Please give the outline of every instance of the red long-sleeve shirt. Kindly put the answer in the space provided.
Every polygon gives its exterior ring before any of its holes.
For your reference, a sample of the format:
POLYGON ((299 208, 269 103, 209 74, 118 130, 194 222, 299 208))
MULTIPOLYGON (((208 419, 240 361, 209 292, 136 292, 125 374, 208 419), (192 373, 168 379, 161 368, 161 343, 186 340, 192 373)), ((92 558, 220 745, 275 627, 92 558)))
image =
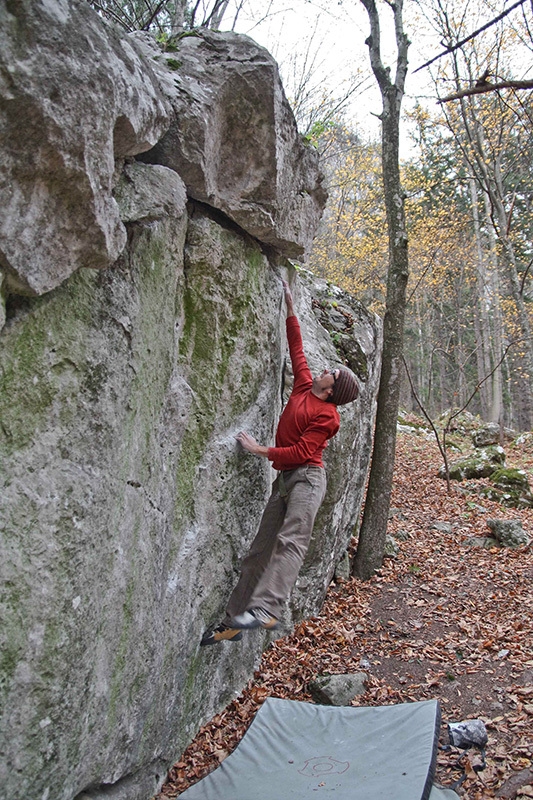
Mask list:
POLYGON ((299 323, 296 316, 289 316, 286 321, 287 336, 294 377, 294 386, 288 402, 281 416, 276 433, 276 446, 268 449, 268 459, 273 462, 273 467, 277 470, 289 470, 304 465, 311 465, 323 467, 322 454, 328 440, 336 434, 340 425, 340 419, 336 406, 318 398, 311 392, 312 378, 303 349, 303 345, 299 323))

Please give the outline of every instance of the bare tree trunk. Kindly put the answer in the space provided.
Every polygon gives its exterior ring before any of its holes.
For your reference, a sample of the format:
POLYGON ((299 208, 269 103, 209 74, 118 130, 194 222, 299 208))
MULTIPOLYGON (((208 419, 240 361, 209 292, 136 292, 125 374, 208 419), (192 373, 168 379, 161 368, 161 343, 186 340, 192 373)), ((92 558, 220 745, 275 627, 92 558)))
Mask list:
POLYGON ((496 191, 490 196, 497 222, 499 242, 501 246, 503 264, 512 297, 514 301, 522 337, 522 343, 517 358, 517 351, 513 351, 513 360, 518 361, 517 368, 516 383, 521 410, 519 424, 520 430, 530 430, 533 426, 533 340, 528 310, 523 296, 516 265, 516 259, 513 245, 508 235, 508 220, 503 201, 504 192, 502 183, 500 159, 499 154, 495 159, 495 185, 496 191))
POLYGON ((207 21, 208 27, 214 30, 220 29, 219 28, 230 0, 216 0, 216 1, 207 21))
POLYGON ((389 71, 381 61, 379 17, 375 0, 361 0, 368 14, 371 32, 367 41, 372 68, 381 92, 383 107, 381 116, 382 128, 382 165, 389 245, 389 261, 381 375, 377 403, 377 409, 372 461, 357 551, 354 563, 354 575, 367 580, 381 567, 383 560, 392 486, 402 369, 404 323, 408 274, 408 259, 403 190, 401 186, 399 164, 399 123, 407 66, 408 39, 404 33, 402 20, 403 0, 397 0, 391 7, 394 13, 397 53, 396 79, 392 84, 389 71))
MULTIPOLYGON (((508 116, 498 113, 498 136, 496 141, 486 141, 486 131, 487 107, 479 114, 475 97, 467 97, 459 92, 457 96, 465 133, 460 135, 446 111, 448 125, 460 147, 480 188, 490 201, 490 226, 499 245, 498 266, 504 287, 514 304, 515 318, 519 332, 517 337, 514 332, 511 338, 520 339, 521 351, 514 349, 508 359, 517 364, 518 374, 513 376, 515 383, 515 407, 520 409, 519 417, 521 426, 530 429, 533 424, 533 342, 529 317, 522 293, 522 289, 517 271, 515 253, 510 234, 511 214, 507 215, 505 204, 506 197, 501 173, 500 160, 508 128, 512 124, 508 116)), ((437 1, 437 20, 440 31, 448 43, 453 43, 454 33, 445 2, 437 1)), ((457 48, 454 48, 451 60, 457 89, 460 90, 460 72, 457 48)), ((472 61, 465 55, 465 66, 469 80, 474 84, 476 79, 472 66, 472 61)), ((502 113, 503 101, 497 108, 502 113)))
MULTIPOLYGON (((467 381, 465 368, 467 363, 467 355, 466 348, 464 343, 463 328, 460 312, 460 303, 456 296, 455 321, 455 333, 456 347, 455 362, 457 366, 457 393, 458 399, 457 406, 462 407, 465 402, 468 393, 467 388, 467 381)), ((460 266, 459 281, 461 285, 464 280, 464 268, 462 264, 460 266)))

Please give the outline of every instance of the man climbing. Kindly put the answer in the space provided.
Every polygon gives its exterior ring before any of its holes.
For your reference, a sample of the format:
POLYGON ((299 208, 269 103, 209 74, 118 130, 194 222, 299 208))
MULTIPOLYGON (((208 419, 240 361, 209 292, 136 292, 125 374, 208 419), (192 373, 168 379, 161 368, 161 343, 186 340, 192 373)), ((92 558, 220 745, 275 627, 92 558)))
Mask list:
POLYGON ((242 564, 240 578, 228 601, 226 617, 220 625, 205 632, 200 645, 208 645, 223 641, 239 641, 242 637, 242 630, 260 627, 271 630, 276 629, 283 604, 290 594, 307 551, 315 518, 326 492, 326 479, 322 456, 326 444, 339 430, 340 419, 336 406, 348 403, 356 399, 359 393, 357 380, 350 370, 343 368, 326 369, 317 377, 312 377, 304 354, 299 322, 294 313, 292 296, 288 283, 283 281, 287 315, 286 328, 294 379, 292 392, 278 424, 275 447, 262 446, 246 432, 240 432, 236 438, 246 452, 269 459, 278 472, 256 536, 242 564))

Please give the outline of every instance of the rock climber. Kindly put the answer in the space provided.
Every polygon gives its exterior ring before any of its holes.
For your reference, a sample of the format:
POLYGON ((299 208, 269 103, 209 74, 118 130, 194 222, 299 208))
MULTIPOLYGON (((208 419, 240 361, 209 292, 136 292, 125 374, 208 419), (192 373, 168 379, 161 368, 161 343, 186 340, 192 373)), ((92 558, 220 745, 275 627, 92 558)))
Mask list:
POLYGON ((254 455, 267 458, 278 472, 256 536, 241 566, 240 578, 228 602, 225 619, 216 627, 208 629, 203 636, 201 645, 208 645, 223 641, 240 641, 243 630, 258 628, 273 630, 278 627, 282 608, 295 582, 308 548, 315 518, 326 492, 326 478, 322 457, 326 444, 339 430, 340 421, 337 406, 351 402, 359 396, 358 381, 349 369, 336 367, 324 369, 318 377, 312 377, 304 352, 299 322, 294 312, 292 295, 287 281, 282 281, 286 306, 286 329, 294 380, 292 392, 278 423, 275 447, 261 446, 249 433, 241 432, 235 437, 244 450, 254 455))

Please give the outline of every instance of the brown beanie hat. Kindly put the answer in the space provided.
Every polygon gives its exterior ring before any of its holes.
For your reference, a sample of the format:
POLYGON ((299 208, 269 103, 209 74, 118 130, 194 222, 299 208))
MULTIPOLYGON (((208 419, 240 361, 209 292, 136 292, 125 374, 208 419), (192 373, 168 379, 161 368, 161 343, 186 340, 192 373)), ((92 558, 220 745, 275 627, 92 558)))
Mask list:
POLYGON ((345 368, 340 368, 338 377, 333 387, 333 392, 329 399, 333 403, 337 405, 341 405, 349 403, 356 399, 359 394, 359 387, 354 374, 349 370, 345 368))

